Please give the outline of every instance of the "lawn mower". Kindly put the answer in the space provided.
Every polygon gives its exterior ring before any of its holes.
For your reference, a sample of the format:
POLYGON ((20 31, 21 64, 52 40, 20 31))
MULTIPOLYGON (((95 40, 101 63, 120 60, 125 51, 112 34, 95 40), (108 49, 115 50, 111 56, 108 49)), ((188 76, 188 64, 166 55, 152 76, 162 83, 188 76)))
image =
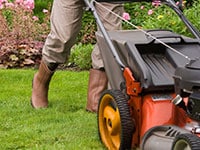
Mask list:
MULTIPOLYGON (((171 31, 162 29, 144 30, 138 28, 133 30, 106 31, 97 14, 95 8, 95 4, 103 2, 103 0, 85 0, 85 2, 93 13, 101 31, 96 33, 97 40, 100 44, 100 49, 109 83, 109 88, 103 92, 99 101, 97 117, 99 135, 102 142, 108 149, 113 150, 139 149, 144 150, 200 150, 200 59, 200 35, 198 31, 187 19, 183 14, 179 6, 172 0, 162 0, 160 1, 174 10, 194 36, 194 38, 184 36, 171 31)), ((143 1, 132 0, 131 2, 139 2, 143 1)), ((114 0, 108 2, 119 2, 114 0)), ((128 2, 122 0, 120 2, 128 2)), ((147 0, 145 2, 152 2, 147 0)))

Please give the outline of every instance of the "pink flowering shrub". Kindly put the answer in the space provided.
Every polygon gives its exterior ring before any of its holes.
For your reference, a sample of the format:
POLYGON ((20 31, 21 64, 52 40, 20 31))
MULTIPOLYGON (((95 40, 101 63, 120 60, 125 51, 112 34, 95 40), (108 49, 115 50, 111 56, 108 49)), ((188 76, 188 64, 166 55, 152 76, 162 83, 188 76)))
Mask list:
POLYGON ((33 66, 36 64, 38 64, 41 58, 41 52, 44 40, 49 32, 49 12, 45 10, 46 16, 44 23, 39 23, 38 17, 34 16, 33 12, 34 6, 34 0, 15 0, 14 2, 10 2, 6 0, 0 0, 0 57, 0 68, 7 68, 20 67, 33 66))

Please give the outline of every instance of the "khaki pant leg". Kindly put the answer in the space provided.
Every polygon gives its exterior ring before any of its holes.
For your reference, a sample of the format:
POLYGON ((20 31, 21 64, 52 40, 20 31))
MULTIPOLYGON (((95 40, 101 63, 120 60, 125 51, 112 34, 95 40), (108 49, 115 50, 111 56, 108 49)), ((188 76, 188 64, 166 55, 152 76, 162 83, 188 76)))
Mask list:
POLYGON ((43 60, 46 64, 53 63, 62 63, 66 62, 67 58, 70 53, 70 50, 74 43, 78 33, 80 30, 83 11, 83 7, 84 3, 82 0, 54 0, 51 15, 51 30, 46 40, 45 44, 43 48, 43 60))
MULTIPOLYGON (((122 28, 121 22, 122 23, 121 19, 106 10, 102 6, 97 4, 96 9, 99 16, 106 30, 118 30, 122 28)), ((100 52, 98 44, 98 40, 97 43, 94 48, 91 55, 92 61, 92 66, 94 69, 98 69, 104 67, 103 61, 100 52)), ((123 6, 122 4, 104 3, 99 3, 101 4, 108 9, 112 11, 121 16, 123 16, 122 15, 124 11, 123 6)), ((99 31, 99 28, 98 29, 99 31)))

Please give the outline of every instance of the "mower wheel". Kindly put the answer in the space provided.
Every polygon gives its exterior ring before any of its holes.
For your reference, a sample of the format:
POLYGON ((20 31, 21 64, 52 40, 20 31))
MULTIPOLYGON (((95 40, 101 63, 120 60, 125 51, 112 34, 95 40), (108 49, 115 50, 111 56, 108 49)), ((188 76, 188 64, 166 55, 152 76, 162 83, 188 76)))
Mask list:
POLYGON ((98 111, 98 125, 99 135, 101 140, 106 147, 111 150, 124 150, 131 149, 133 130, 134 132, 134 126, 133 121, 131 118, 130 112, 128 104, 128 101, 123 93, 119 90, 106 90, 102 95, 99 102, 98 111))
POLYGON ((172 150, 200 150, 200 138, 197 136, 193 134, 187 133, 183 134, 181 134, 177 136, 174 140, 173 144, 172 145, 172 150))

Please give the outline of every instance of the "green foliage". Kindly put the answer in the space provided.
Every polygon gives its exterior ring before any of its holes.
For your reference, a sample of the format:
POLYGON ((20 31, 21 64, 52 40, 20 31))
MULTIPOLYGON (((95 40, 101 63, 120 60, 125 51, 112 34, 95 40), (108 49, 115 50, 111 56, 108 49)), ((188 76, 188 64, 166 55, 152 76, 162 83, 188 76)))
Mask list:
POLYGON ((7 22, 8 27, 11 27, 12 25, 13 16, 13 12, 11 10, 7 9, 8 10, 2 10, 2 13, 1 11, 2 16, 5 16, 5 19, 7 22))
POLYGON ((145 29, 168 29, 180 34, 185 34, 185 35, 189 34, 186 27, 180 19, 174 12, 174 11, 164 5, 161 6, 157 8, 152 9, 154 13, 147 18, 149 19, 147 19, 142 23, 142 27, 145 29))
POLYGON ((189 9, 185 9, 185 10, 184 12, 187 17, 194 26, 200 31, 200 16, 199 18, 200 10, 200 0, 196 0, 196 2, 195 0, 193 4, 191 8, 190 6, 189 9))
POLYGON ((34 10, 33 10, 35 15, 39 18, 41 22, 45 20, 42 19, 45 18, 45 14, 43 13, 43 9, 45 9, 51 11, 51 7, 53 3, 53 0, 35 0, 35 6, 34 10))
POLYGON ((83 70, 88 69, 92 68, 91 67, 91 53, 93 49, 94 46, 91 44, 81 44, 81 43, 76 45, 72 48, 71 53, 71 54, 69 58, 69 63, 75 63, 73 64, 79 67, 79 68, 83 70))
MULTIPOLYGON (((152 7, 151 3, 143 2, 135 2, 133 3, 125 3, 124 8, 126 12, 130 14, 131 19, 130 22, 135 25, 137 26, 141 26, 142 25, 141 23, 145 21, 148 17, 147 12, 148 14, 148 10, 152 8, 152 7)), ((133 27, 124 22, 123 23, 123 29, 134 29, 133 27)))
MULTIPOLYGON (((134 4, 125 5, 125 9, 131 14, 131 18, 132 18, 130 22, 137 26, 138 26, 144 29, 168 29, 180 34, 188 36, 192 36, 183 22, 178 16, 172 9, 165 5, 162 5, 158 7, 154 7, 149 3, 138 3, 137 7, 132 5, 134 4), (150 15, 147 15, 149 10, 151 10, 154 12, 150 15), (130 7, 133 11, 129 12, 130 7), (142 5, 142 10, 141 8, 142 5)), ((200 20, 198 16, 199 12, 199 7, 200 7, 199 3, 200 1, 199 0, 194 2, 192 6, 191 5, 191 4, 184 8, 183 12, 188 19, 188 20, 192 22, 193 25, 197 27, 197 29, 200 29, 199 24, 200 20)), ((132 27, 125 25, 125 29, 129 29, 132 27)))

